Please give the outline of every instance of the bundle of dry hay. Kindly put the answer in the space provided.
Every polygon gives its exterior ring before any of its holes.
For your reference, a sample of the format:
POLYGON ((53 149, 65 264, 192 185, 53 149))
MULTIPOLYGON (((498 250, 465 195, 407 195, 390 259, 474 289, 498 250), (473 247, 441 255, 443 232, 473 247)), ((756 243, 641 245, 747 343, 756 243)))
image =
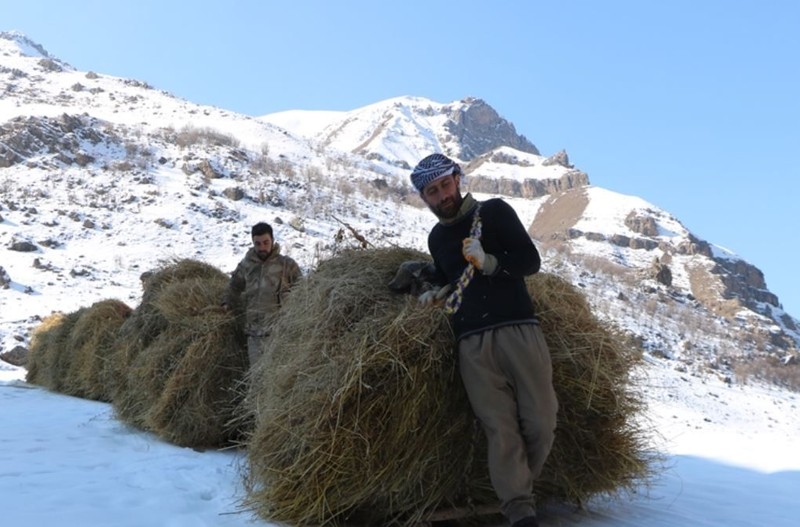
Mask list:
POLYGON ((114 298, 97 302, 86 308, 81 308, 69 314, 57 313, 48 317, 34 330, 31 343, 31 353, 27 381, 44 386, 52 390, 84 398, 108 401, 110 396, 103 375, 108 357, 113 353, 117 331, 132 310, 124 303, 114 298))
POLYGON ((650 476, 656 460, 650 451, 652 431, 644 428, 642 417, 645 405, 641 393, 633 386, 632 369, 641 362, 641 353, 615 328, 603 323, 593 315, 583 293, 564 280, 552 274, 539 273, 526 279, 553 361, 553 381, 560 405, 554 446, 535 490, 539 496, 558 499, 580 505, 593 495, 630 489, 650 476))
POLYGON ((119 417, 140 428, 151 431, 174 444, 195 447, 212 447, 225 445, 239 438, 240 432, 229 425, 236 416, 242 393, 241 385, 247 365, 242 327, 237 318, 218 307, 229 278, 221 271, 203 262, 187 259, 164 263, 161 268, 143 275, 144 292, 141 304, 134 311, 118 300, 105 300, 69 314, 58 313, 49 317, 34 331, 27 380, 53 390, 85 398, 111 401, 119 417))
POLYGON ((128 392, 127 381, 127 372, 138 353, 154 342, 169 323, 154 304, 154 300, 160 296, 164 288, 171 283, 201 276, 218 276, 220 272, 208 264, 190 259, 171 262, 163 262, 159 268, 142 274, 143 293, 141 302, 119 330, 118 343, 112 361, 108 361, 108 367, 105 372, 106 381, 109 385, 114 400, 118 400, 128 392))
MULTIPOLYGON (((349 251, 322 263, 316 272, 297 285, 278 318, 265 357, 253 371, 246 406, 255 426, 248 440, 247 504, 266 519, 301 525, 324 525, 344 522, 411 525, 438 509, 463 505, 478 506, 497 502, 486 470, 485 438, 474 420, 455 365, 454 340, 443 312, 437 308, 420 308, 415 298, 391 293, 386 286, 403 261, 428 259, 423 253, 404 249, 349 251)), ((561 405, 556 443, 537 491, 541 500, 566 499, 580 504, 597 492, 615 492, 648 474, 644 434, 633 422, 640 405, 625 382, 635 356, 591 315, 579 293, 557 278, 545 275, 530 281, 554 359, 554 374, 561 405)))
POLYGON ((111 396, 109 388, 105 381, 104 374, 106 363, 115 350, 116 338, 120 327, 131 313, 132 309, 122 301, 114 299, 107 299, 95 303, 84 310, 73 326, 61 352, 63 354, 70 357, 69 366, 64 375, 61 392, 79 397, 109 402, 111 396))
POLYGON ((62 389, 66 372, 69 368, 71 355, 63 351, 69 338, 71 331, 84 311, 84 308, 68 314, 57 312, 45 317, 41 323, 32 332, 30 351, 26 381, 33 384, 37 384, 54 391, 58 391, 62 389))
POLYGON ((241 391, 237 385, 242 381, 247 365, 242 329, 234 315, 222 310, 219 305, 228 281, 227 275, 210 265, 193 260, 185 259, 165 264, 145 278, 142 302, 120 329, 113 365, 106 375, 113 385, 113 404, 119 418, 140 428, 151 431, 174 444, 195 447, 212 447, 224 445, 237 438, 239 433, 227 425, 235 416, 241 391))

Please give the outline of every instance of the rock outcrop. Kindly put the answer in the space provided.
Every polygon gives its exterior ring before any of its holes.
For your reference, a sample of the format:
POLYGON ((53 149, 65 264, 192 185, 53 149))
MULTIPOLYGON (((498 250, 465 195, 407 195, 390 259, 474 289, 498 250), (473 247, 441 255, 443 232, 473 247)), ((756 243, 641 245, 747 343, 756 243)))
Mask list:
POLYGON ((509 146, 520 151, 539 155, 539 151, 534 144, 522 135, 517 133, 513 124, 498 115, 495 109, 481 99, 475 98, 467 98, 462 101, 463 105, 450 111, 445 128, 457 141, 460 147, 460 151, 455 153, 457 157, 465 161, 469 161, 500 146, 509 146))

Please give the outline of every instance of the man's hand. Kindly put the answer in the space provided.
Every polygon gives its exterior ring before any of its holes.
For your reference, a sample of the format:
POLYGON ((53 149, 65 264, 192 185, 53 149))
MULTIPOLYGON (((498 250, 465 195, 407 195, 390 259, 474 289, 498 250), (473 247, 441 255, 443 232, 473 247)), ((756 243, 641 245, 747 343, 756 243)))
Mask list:
POLYGON ((452 286, 449 284, 442 287, 437 286, 423 293, 418 297, 419 303, 427 306, 439 304, 449 295, 452 290, 452 286))
POLYGON ((465 238, 462 243, 462 253, 465 259, 478 269, 483 271, 486 259, 486 254, 479 239, 475 238, 465 238))

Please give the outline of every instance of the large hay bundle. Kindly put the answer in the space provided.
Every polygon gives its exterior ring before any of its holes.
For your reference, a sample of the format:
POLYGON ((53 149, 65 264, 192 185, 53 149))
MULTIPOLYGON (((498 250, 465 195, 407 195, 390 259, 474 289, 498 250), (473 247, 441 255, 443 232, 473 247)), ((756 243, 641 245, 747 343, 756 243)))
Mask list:
POLYGON ((72 327, 62 352, 71 356, 69 367, 65 373, 61 391, 74 396, 109 402, 111 395, 104 376, 107 360, 114 353, 118 330, 133 310, 123 302, 115 299, 107 299, 95 303, 85 309, 72 327))
MULTIPOLYGON (((471 413, 455 365, 452 334, 440 308, 421 309, 414 298, 391 293, 386 286, 402 261, 426 259, 426 255, 403 248, 348 252, 322 263, 317 271, 296 287, 277 320, 265 357, 253 372, 247 406, 255 426, 248 443, 247 504, 267 519, 302 525, 349 521, 376 524, 411 524, 442 506, 495 504, 486 467, 484 438, 471 413)), ((577 293, 555 277, 532 281, 554 360, 554 375, 561 405, 556 443, 537 491, 541 499, 566 499, 581 503, 596 492, 615 491, 647 473, 640 432, 632 423, 639 406, 624 383, 632 354, 585 309, 585 302, 574 302, 577 293), (571 335, 578 327, 585 335, 571 335), (576 325, 564 323, 564 319, 574 319, 576 325)))
POLYGON ((282 309, 263 359, 253 373, 248 405, 256 425, 248 443, 249 471, 249 504, 266 518, 304 525, 317 524, 348 516, 366 521, 386 519, 420 507, 429 508, 451 496, 462 480, 453 451, 463 452, 470 449, 470 418, 465 397, 452 395, 460 389, 452 357, 451 335, 441 311, 416 309, 413 299, 392 293, 386 286, 401 262, 422 257, 418 252, 400 250, 353 251, 322 263, 316 272, 296 287, 282 309))
POLYGON ((244 377, 246 362, 241 330, 233 315, 221 310, 218 305, 228 281, 228 276, 210 265, 192 260, 182 260, 163 266, 147 278, 142 302, 121 329, 114 370, 107 375, 114 380, 113 404, 118 416, 137 427, 151 431, 169 441, 183 446, 210 447, 223 445, 239 435, 226 424, 233 419, 240 395, 238 384, 244 377))
POLYGON ((219 277, 220 271, 206 263, 190 259, 165 262, 158 268, 142 275, 143 296, 141 301, 132 314, 120 328, 116 349, 111 360, 107 362, 107 368, 104 374, 114 400, 119 399, 118 395, 127 392, 127 373, 136 356, 153 342, 168 325, 168 321, 155 305, 155 299, 160 296, 164 288, 171 283, 197 277, 219 277))
POLYGON ((73 328, 85 310, 83 308, 68 314, 58 312, 48 316, 34 329, 31 340, 29 363, 26 378, 27 382, 40 385, 54 391, 60 391, 63 387, 72 357, 67 348, 67 343, 73 328))
POLYGON ((553 361, 553 380, 560 404, 554 447, 535 488, 538 495, 581 504, 593 495, 633 488, 636 483, 649 475, 652 460, 648 451, 651 432, 642 427, 642 420, 636 418, 645 410, 640 392, 634 389, 631 378, 632 369, 641 361, 641 352, 626 344, 625 337, 593 315, 583 293, 564 280, 552 274, 539 273, 527 278, 528 290, 532 296, 553 361))
POLYGON ((239 436, 239 432, 228 425, 234 418, 239 407, 241 390, 239 385, 243 379, 247 365, 242 329, 231 314, 219 309, 218 305, 227 284, 227 277, 223 275, 207 279, 192 279, 171 284, 155 302, 169 322, 167 333, 186 334, 188 343, 166 381, 160 394, 147 413, 146 426, 169 441, 183 446, 219 446, 239 436))

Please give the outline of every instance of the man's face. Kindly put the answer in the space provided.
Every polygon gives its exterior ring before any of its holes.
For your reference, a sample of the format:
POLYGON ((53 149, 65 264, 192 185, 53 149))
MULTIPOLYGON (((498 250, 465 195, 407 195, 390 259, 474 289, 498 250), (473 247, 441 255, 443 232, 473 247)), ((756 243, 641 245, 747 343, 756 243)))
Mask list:
POLYGON ((460 176, 456 175, 452 175, 437 179, 426 185, 421 193, 422 198, 433 212, 439 217, 449 219, 456 216, 461 206, 463 199, 460 193, 460 176))
POLYGON ((254 247, 258 257, 262 260, 266 260, 269 256, 272 250, 273 246, 273 239, 271 235, 267 233, 268 234, 256 235, 252 237, 254 247))

